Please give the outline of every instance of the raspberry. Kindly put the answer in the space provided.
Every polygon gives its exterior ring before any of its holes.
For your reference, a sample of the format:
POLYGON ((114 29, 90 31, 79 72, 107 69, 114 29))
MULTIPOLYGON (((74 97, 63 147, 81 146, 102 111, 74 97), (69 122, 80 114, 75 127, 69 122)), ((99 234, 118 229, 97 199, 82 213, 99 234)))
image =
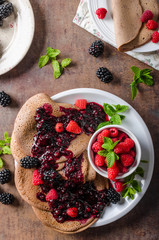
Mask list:
POLYGON ((122 192, 125 188, 126 186, 122 184, 124 183, 121 182, 115 182, 115 188, 117 192, 122 192))
POLYGON ((108 173, 108 178, 111 180, 115 180, 115 179, 117 176, 119 172, 119 168, 115 165, 113 165, 113 167, 107 169, 108 173))
POLYGON ((106 114, 105 121, 109 121, 109 116, 107 115, 106 114))
POLYGON ((112 137, 113 138, 118 136, 118 132, 117 128, 111 128, 109 129, 110 133, 110 137, 112 137))
POLYGON ((158 43, 159 41, 159 32, 155 31, 152 35, 152 42, 154 43, 158 43))
POLYGON ((116 164, 118 166, 120 174, 121 173, 127 173, 128 171, 128 169, 122 165, 118 160, 116 164))
POLYGON ((126 133, 120 132, 118 138, 121 142, 125 140, 127 137, 128 139, 128 135, 126 133))
POLYGON ((114 143, 119 140, 117 139, 119 138, 112 138, 113 143, 114 143))
POLYGON ((46 196, 46 201, 56 200, 58 197, 58 195, 55 189, 51 189, 46 196))
POLYGON ((36 185, 34 186, 38 185, 43 184, 43 181, 40 179, 38 170, 35 170, 33 173, 33 177, 32 181, 33 185, 36 185))
POLYGON ((130 150, 130 146, 125 143, 126 142, 122 142, 118 144, 117 144, 114 150, 115 153, 117 154, 128 153, 130 150))
POLYGON ((130 138, 126 138, 124 142, 124 145, 126 145, 130 147, 130 149, 134 147, 134 141, 131 139, 130 138))
POLYGON ((73 207, 68 209, 67 209, 66 213, 68 213, 66 214, 72 218, 76 218, 78 213, 77 208, 73 207))
POLYGON ((55 126, 55 131, 59 133, 64 131, 63 124, 64 123, 57 123, 55 126))
POLYGON ((92 145, 92 149, 96 154, 97 152, 102 150, 101 143, 97 142, 96 142, 92 145))
POLYGON ((109 137, 109 130, 105 129, 107 130, 104 130, 98 135, 97 140, 99 143, 103 143, 103 137, 109 137))
POLYGON ((117 155, 123 153, 124 153, 123 147, 119 146, 119 143, 114 149, 114 151, 117 155))
POLYGON ((129 153, 134 159, 136 155, 135 151, 131 150, 130 151, 129 153))
POLYGON ((134 163, 134 158, 129 154, 122 154, 120 158, 123 166, 126 167, 130 167, 128 166, 132 165, 133 161, 134 163))
POLYGON ((86 109, 87 101, 86 99, 77 99, 75 103, 75 105, 81 109, 86 109))
POLYGON ((147 21, 146 27, 150 30, 154 30, 158 28, 158 23, 153 20, 148 20, 148 23, 147 21))
POLYGON ((153 19, 153 14, 150 10, 146 10, 142 15, 140 19, 141 19, 141 22, 145 23, 149 20, 153 19))
POLYGON ((95 164, 100 167, 101 166, 103 166, 105 162, 105 157, 101 156, 97 154, 95 156, 95 164))
POLYGON ((97 15, 99 19, 104 19, 107 13, 107 10, 104 8, 98 8, 96 11, 96 15, 97 15))
POLYGON ((80 134, 81 133, 81 129, 75 121, 71 120, 68 124, 66 128, 67 131, 70 132, 77 134, 80 134))

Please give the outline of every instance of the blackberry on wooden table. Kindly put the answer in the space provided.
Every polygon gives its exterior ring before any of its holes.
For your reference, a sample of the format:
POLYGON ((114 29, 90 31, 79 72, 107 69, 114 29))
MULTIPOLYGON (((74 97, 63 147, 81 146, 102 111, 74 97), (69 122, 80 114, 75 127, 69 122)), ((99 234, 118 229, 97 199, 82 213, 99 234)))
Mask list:
POLYGON ((11 173, 9 169, 5 169, 1 171, 0 172, 0 183, 3 184, 10 182, 11 178, 11 173))
POLYGON ((1 193, 0 196, 0 201, 2 204, 9 205, 13 203, 14 201, 14 196, 12 194, 8 193, 1 193))
POLYGON ((96 74, 97 76, 102 82, 107 83, 111 82, 113 80, 113 76, 111 72, 106 68, 102 67, 101 67, 97 70, 96 74))
POLYGON ((94 57, 98 57, 103 54, 104 50, 104 43, 100 40, 95 40, 97 41, 93 42, 89 49, 89 54, 93 55, 94 57))
POLYGON ((10 96, 3 91, 1 92, 0 93, 0 105, 2 105, 4 107, 8 106, 11 102, 11 100, 10 96))

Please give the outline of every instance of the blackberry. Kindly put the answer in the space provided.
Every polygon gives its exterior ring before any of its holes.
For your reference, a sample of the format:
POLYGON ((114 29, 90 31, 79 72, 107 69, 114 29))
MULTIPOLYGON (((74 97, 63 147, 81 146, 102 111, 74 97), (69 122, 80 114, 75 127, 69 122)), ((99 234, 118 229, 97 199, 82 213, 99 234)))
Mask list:
POLYGON ((6 18, 11 15, 11 14, 13 11, 13 6, 11 2, 4 2, 4 3, 0 5, 0 19, 2 19, 6 18))
POLYGON ((11 100, 10 96, 3 91, 1 92, 0 93, 0 104, 4 107, 8 106, 11 102, 11 100))
POLYGON ((40 163, 38 159, 38 158, 27 156, 25 157, 20 160, 20 163, 21 167, 28 169, 34 168, 38 167, 40 163))
POLYGON ((100 40, 95 40, 97 41, 93 42, 89 49, 89 54, 93 55, 94 57, 98 57, 103 54, 104 50, 104 43, 100 40))
POLYGON ((3 184, 8 183, 11 179, 11 173, 9 169, 5 169, 1 171, 0 172, 0 183, 3 184))
POLYGON ((120 194, 116 192, 114 188, 110 188, 109 190, 108 188, 107 194, 107 198, 109 201, 110 202, 114 204, 115 204, 120 201, 120 194))
POLYGON ((113 80, 113 76, 111 72, 106 68, 102 67, 101 67, 97 70, 96 74, 97 76, 102 82, 107 83, 111 82, 113 80))
POLYGON ((0 196, 0 202, 3 204, 8 205, 12 204, 14 200, 14 196, 12 194, 8 193, 1 193, 0 196))
POLYGON ((0 0, 0 5, 4 3, 6 1, 4 0, 0 0))

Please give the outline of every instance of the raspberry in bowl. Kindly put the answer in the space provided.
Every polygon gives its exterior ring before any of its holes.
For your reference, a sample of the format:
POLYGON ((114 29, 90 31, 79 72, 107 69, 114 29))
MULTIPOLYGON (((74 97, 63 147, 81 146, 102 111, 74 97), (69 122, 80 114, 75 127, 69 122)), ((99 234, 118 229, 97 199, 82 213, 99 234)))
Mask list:
POLYGON ((108 178, 113 181, 119 179, 124 178, 131 174, 135 171, 139 164, 141 159, 141 148, 138 140, 133 133, 129 130, 122 126, 116 125, 109 125, 100 129, 94 133, 89 142, 88 149, 88 154, 89 160, 93 168, 101 175, 108 178))

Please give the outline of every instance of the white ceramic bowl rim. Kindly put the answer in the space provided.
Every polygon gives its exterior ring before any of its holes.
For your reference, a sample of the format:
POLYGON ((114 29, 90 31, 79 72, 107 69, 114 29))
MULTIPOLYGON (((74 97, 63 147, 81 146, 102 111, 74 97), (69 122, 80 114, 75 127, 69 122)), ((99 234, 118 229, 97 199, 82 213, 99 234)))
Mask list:
POLYGON ((135 135, 129 130, 126 128, 120 125, 108 125, 101 128, 94 133, 91 138, 88 145, 88 155, 89 161, 91 165, 97 173, 98 173, 104 177, 108 178, 108 175, 106 171, 100 167, 99 167, 94 164, 94 154, 91 148, 92 144, 94 143, 96 139, 98 134, 105 129, 113 128, 117 128, 119 130, 124 132, 135 142, 136 152, 136 157, 134 162, 135 164, 135 166, 132 165, 127 173, 120 175, 122 176, 117 176, 116 179, 119 179, 124 178, 128 176, 134 172, 139 165, 140 164, 141 156, 141 147, 139 142, 135 135))

